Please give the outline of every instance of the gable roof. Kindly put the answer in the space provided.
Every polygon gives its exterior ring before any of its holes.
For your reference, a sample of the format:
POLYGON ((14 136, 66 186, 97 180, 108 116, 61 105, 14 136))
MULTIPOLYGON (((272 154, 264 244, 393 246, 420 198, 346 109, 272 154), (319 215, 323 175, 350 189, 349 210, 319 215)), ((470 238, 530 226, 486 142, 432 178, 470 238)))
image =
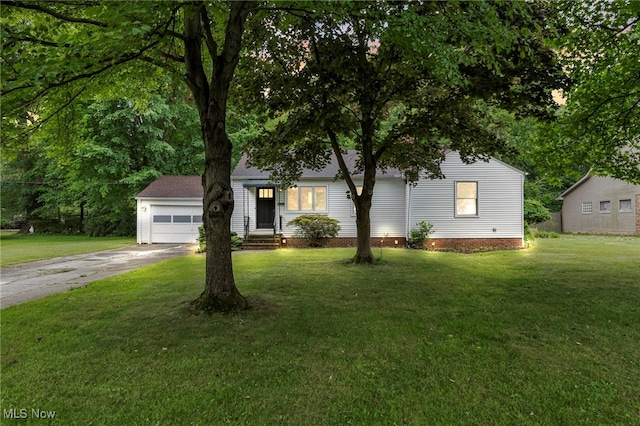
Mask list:
MULTIPOLYGON (((248 158, 245 153, 230 176, 235 179, 266 179, 270 178, 270 173, 247 165, 248 158)), ((329 178, 333 179, 339 173, 340 169, 339 164, 334 154, 332 154, 331 159, 327 166, 321 170, 316 170, 304 168, 302 171, 301 178, 329 178)), ((349 170, 354 170, 356 162, 360 158, 357 150, 347 150, 343 157, 349 170)), ((383 172, 378 171, 376 177, 390 178, 395 177, 401 177, 402 175, 400 171, 394 168, 390 168, 383 172)), ((360 177, 364 175, 360 173, 353 177, 360 177)))
POLYGON ((142 191, 138 194, 136 198, 203 198, 202 176, 161 176, 149 185, 142 191))
POLYGON ((592 177, 591 172, 588 172, 587 174, 580 179, 574 184, 562 193, 555 199, 559 201, 566 199, 564 198, 584 183, 592 177))

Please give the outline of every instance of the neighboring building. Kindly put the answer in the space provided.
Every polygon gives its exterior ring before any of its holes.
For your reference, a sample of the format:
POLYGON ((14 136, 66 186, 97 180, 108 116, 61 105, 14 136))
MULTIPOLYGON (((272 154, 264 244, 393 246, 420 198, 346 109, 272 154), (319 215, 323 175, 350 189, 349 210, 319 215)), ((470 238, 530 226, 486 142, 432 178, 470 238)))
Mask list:
POLYGON ((557 198, 563 201, 562 212, 562 232, 589 233, 640 234, 640 185, 634 185, 613 178, 596 176, 587 174, 557 198))
MULTIPOLYGON (((371 213, 371 236, 373 245, 404 246, 411 229, 423 220, 434 225, 428 247, 436 249, 470 250, 492 248, 523 248, 523 193, 524 173, 496 159, 465 165, 457 152, 448 152, 441 166, 445 179, 421 179, 414 184, 407 183, 399 170, 389 170, 377 174, 371 213)), ((232 174, 231 179, 235 197, 235 205, 230 228, 244 238, 257 233, 276 235, 278 243, 286 240, 285 246, 300 246, 301 242, 293 238, 295 228, 286 224, 300 214, 313 213, 325 214, 340 221, 341 229, 339 236, 328 243, 334 246, 353 246, 357 242, 355 211, 346 182, 334 179, 339 168, 335 159, 322 171, 306 170, 293 188, 285 188, 270 180, 267 172, 248 167, 244 156, 232 174)), ((198 223, 192 210, 195 200, 192 196, 198 190, 201 204, 202 190, 199 177, 162 177, 138 195, 138 243, 175 242, 188 236, 186 217, 191 215, 192 237, 196 237, 198 223), (182 191, 190 197, 176 198, 176 188, 187 183, 200 186, 182 191), (175 189, 163 195, 163 187, 175 189), (173 202, 176 210, 172 214, 170 206, 173 202)), ((351 151, 345 160, 352 165, 357 154, 351 151)), ((356 186, 361 186, 363 176, 354 176, 356 186)))

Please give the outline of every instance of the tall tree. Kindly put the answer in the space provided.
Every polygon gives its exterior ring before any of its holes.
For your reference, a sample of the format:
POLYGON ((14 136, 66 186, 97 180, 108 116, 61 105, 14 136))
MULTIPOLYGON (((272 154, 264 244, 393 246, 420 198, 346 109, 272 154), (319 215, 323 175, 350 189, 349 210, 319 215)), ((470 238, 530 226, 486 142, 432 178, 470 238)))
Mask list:
POLYGON ((559 179, 566 175, 573 175, 585 166, 597 174, 610 176, 631 182, 640 183, 640 2, 628 0, 591 0, 587 1, 568 1, 563 3, 563 24, 567 30, 557 41, 557 47, 561 53, 561 60, 571 79, 571 89, 565 93, 566 105, 559 113, 558 121, 548 126, 537 150, 537 161, 549 174, 559 179))
MULTIPOLYGON (((247 308, 247 301, 236 288, 231 262, 230 219, 233 208, 233 194, 230 183, 232 145, 226 133, 226 115, 229 91, 240 56, 245 24, 256 3, 244 1, 214 2, 195 1, 191 2, 36 2, 6 1, 2 4, 1 30, 2 34, 2 74, 3 124, 14 125, 28 113, 38 114, 40 110, 56 113, 58 108, 42 108, 61 87, 74 93, 71 100, 91 92, 146 91, 149 74, 155 69, 181 75, 191 91, 198 111, 205 154, 205 161, 203 177, 204 199, 203 221, 207 236, 206 282, 204 291, 194 303, 196 309, 228 311, 247 308)), ((37 119, 42 123, 51 118, 42 116, 37 119)))
POLYGON ((506 144, 496 135, 496 126, 488 122, 483 105, 499 105, 522 114, 547 114, 552 104, 551 89, 557 87, 559 70, 553 54, 544 44, 552 9, 549 3, 439 2, 351 2, 338 5, 318 4, 319 10, 273 16, 271 22, 287 21, 286 29, 265 40, 261 54, 251 58, 256 65, 268 68, 259 79, 253 79, 252 103, 261 103, 276 123, 251 145, 251 160, 254 165, 270 171, 274 177, 289 183, 296 180, 304 167, 323 168, 334 154, 355 206, 358 240, 354 263, 374 262, 370 240, 370 213, 377 171, 397 167, 412 182, 421 174, 441 178, 440 164, 447 149, 458 150, 466 163, 479 160, 506 149, 506 144), (344 154, 347 147, 355 148, 360 155, 355 169, 349 169, 344 154), (357 191, 353 175, 362 173, 362 192, 357 191))

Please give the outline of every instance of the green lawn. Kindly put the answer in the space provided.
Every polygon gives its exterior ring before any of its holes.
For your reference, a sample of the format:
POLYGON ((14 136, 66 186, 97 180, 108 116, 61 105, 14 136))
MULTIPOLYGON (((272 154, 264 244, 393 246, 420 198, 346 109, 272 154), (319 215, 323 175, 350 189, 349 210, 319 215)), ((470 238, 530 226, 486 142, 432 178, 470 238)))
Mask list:
POLYGON ((28 235, 0 232, 0 266, 6 266, 14 264, 51 258, 61 256, 65 256, 126 247, 135 244, 135 239, 128 237, 96 237, 61 235, 48 235, 38 234, 28 235))
POLYGON ((234 256, 237 284, 255 308, 237 315, 190 315, 186 303, 197 296, 203 287, 204 257, 194 255, 157 264, 77 290, 1 310, 2 391, 0 409, 25 408, 34 424, 31 409, 55 411, 57 424, 181 424, 398 425, 517 425, 640 424, 640 238, 564 236, 558 239, 539 240, 528 250, 467 255, 384 248, 382 264, 363 268, 346 263, 354 249, 287 250, 234 256))

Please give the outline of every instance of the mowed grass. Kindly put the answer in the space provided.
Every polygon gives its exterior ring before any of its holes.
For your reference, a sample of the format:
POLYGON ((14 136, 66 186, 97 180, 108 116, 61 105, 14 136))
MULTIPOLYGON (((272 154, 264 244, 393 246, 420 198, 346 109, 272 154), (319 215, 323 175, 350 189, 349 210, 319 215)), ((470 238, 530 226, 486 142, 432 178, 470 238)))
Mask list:
POLYGON ((33 423, 32 409, 56 411, 55 424, 140 424, 357 425, 620 424, 640 424, 640 239, 631 237, 566 237, 539 241, 528 250, 467 255, 384 248, 382 263, 366 268, 345 263, 354 249, 284 250, 233 255, 237 284, 255 308, 237 315, 191 315, 187 305, 203 289, 204 257, 192 256, 168 261, 95 283, 90 286, 2 310, 2 409, 26 408, 33 423))
POLYGON ((92 237, 77 235, 47 235, 43 234, 23 235, 14 233, 0 232, 0 266, 8 266, 14 264, 63 256, 73 255, 120 248, 136 244, 135 238, 125 237, 92 237))

